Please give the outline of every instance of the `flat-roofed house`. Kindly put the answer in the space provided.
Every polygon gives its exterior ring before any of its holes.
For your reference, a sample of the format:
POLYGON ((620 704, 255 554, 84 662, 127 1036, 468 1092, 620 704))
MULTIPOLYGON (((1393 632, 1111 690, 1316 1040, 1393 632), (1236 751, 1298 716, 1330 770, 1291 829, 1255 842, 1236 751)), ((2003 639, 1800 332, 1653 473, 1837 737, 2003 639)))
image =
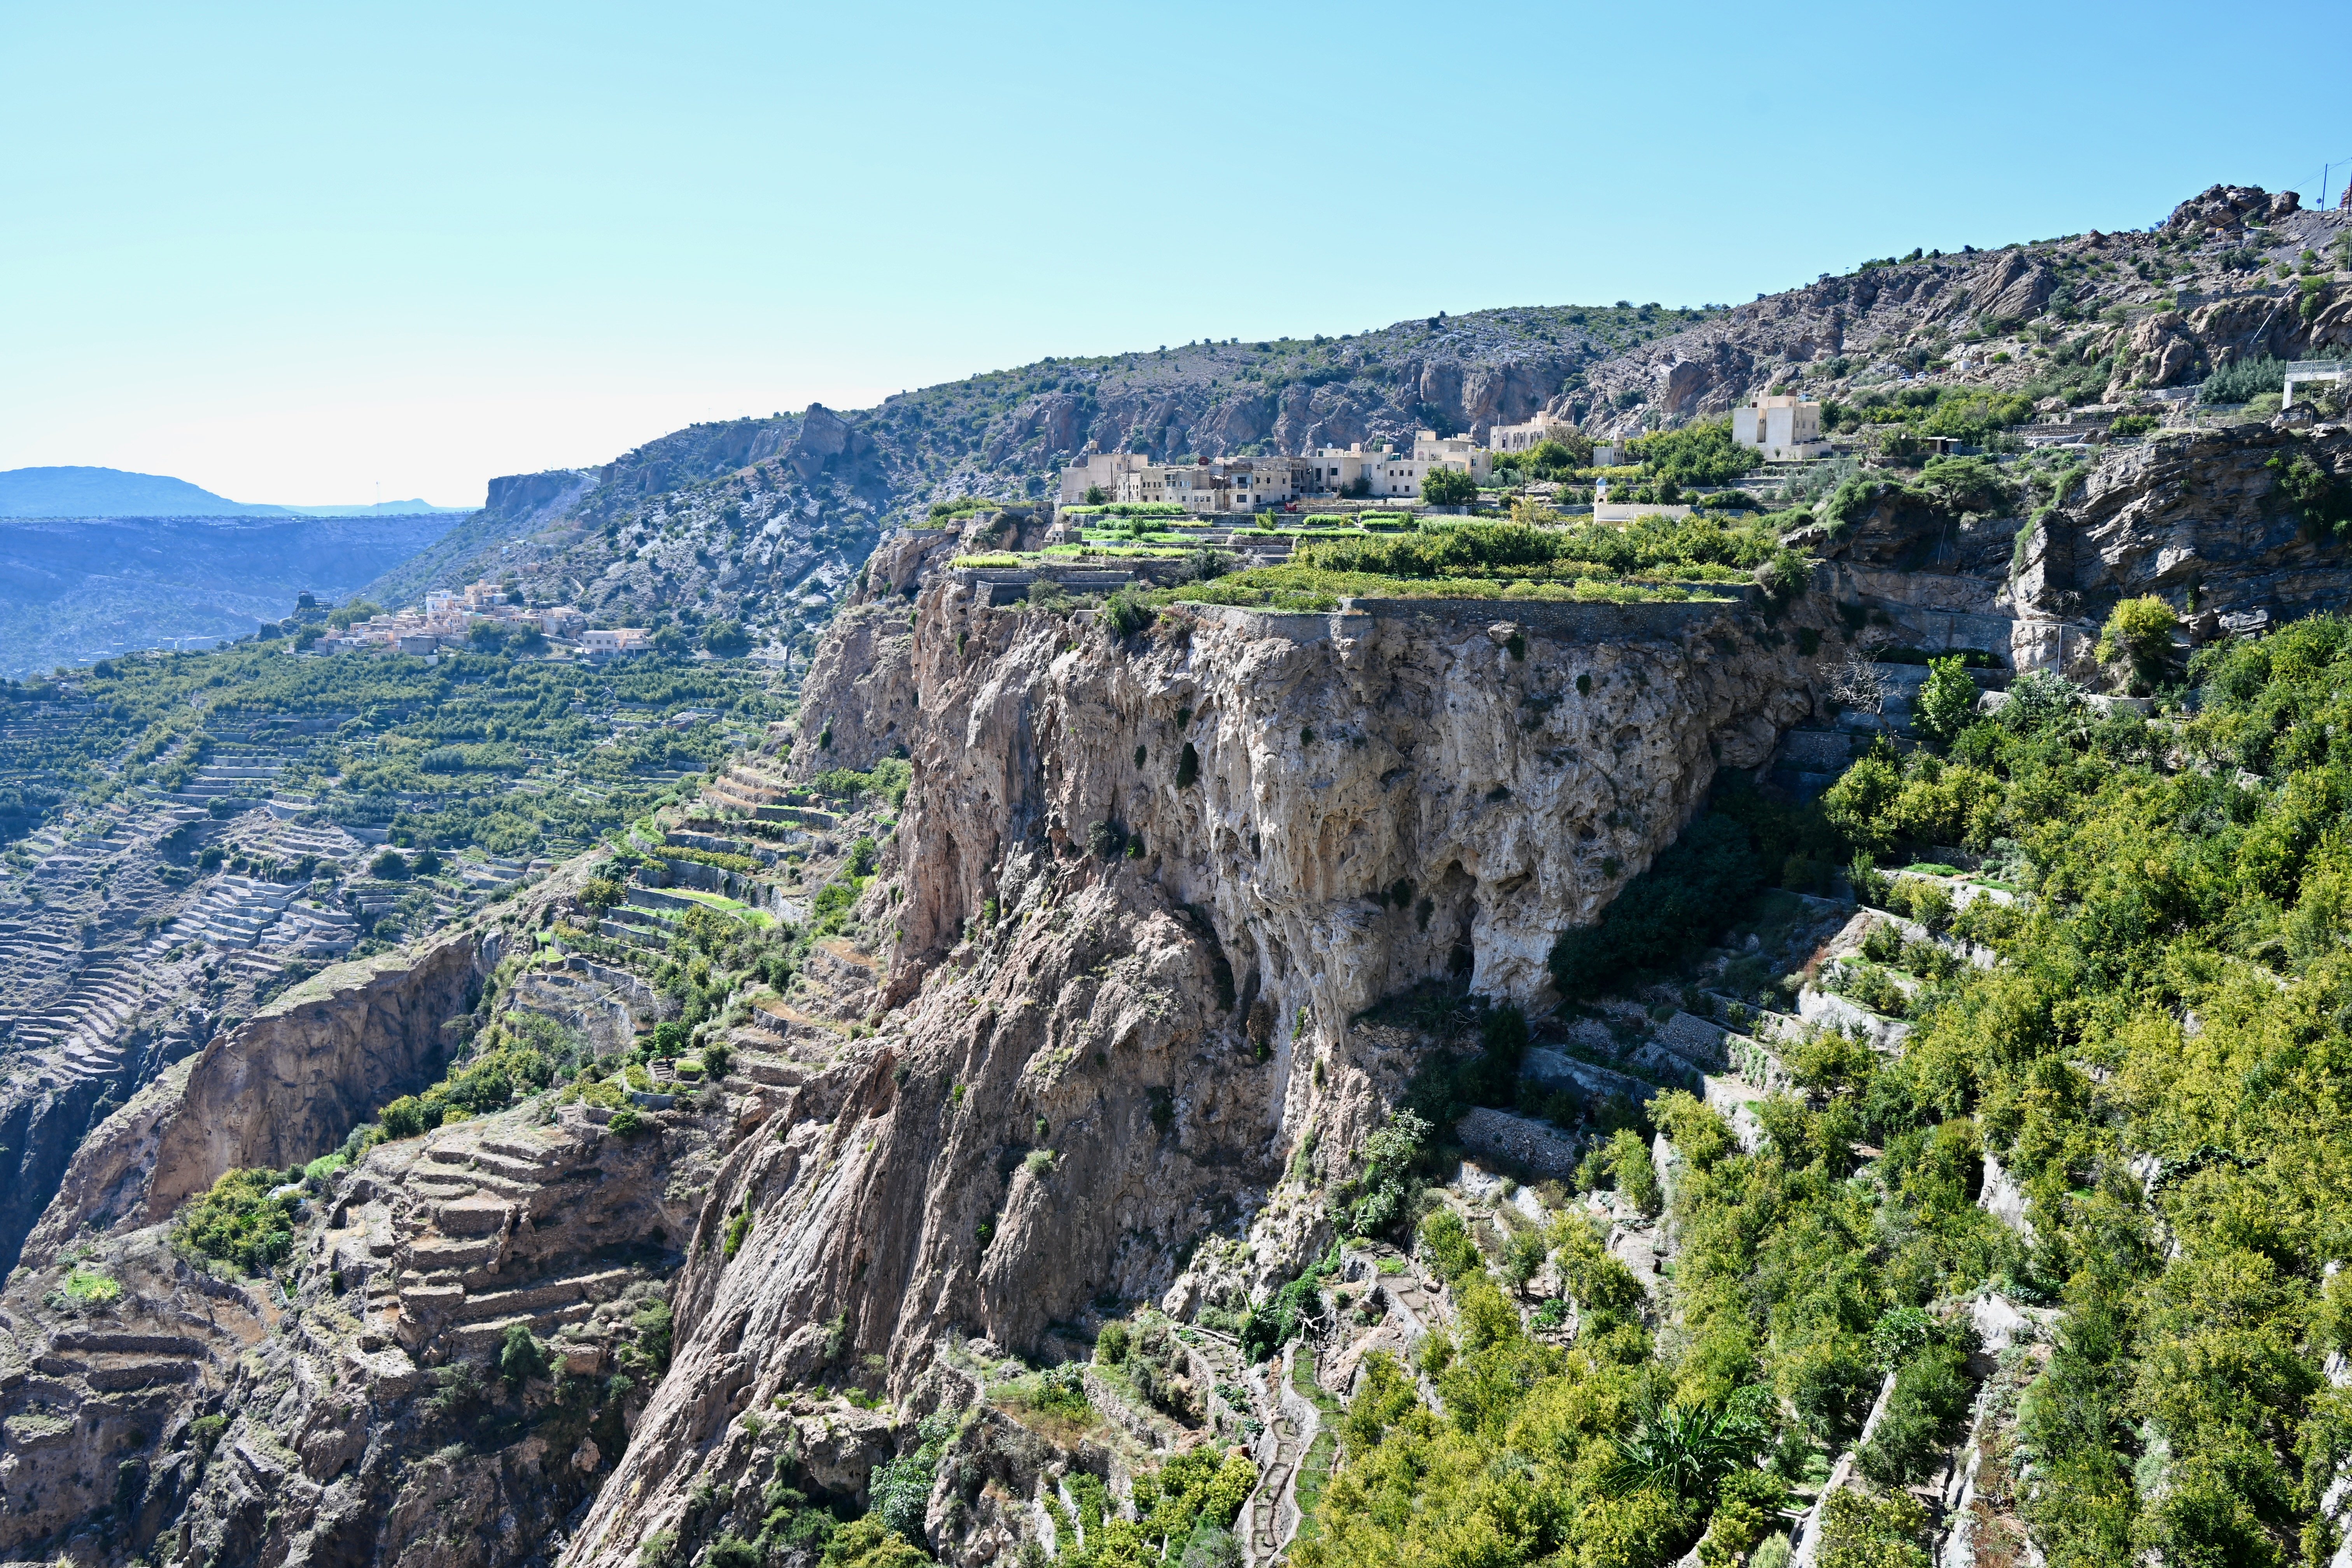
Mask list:
POLYGON ((1576 431, 1575 425, 1557 416, 1539 411, 1531 420, 1519 425, 1493 426, 1489 431, 1487 447, 1494 453, 1525 452, 1546 441, 1563 441, 1576 431))
POLYGON ((1733 410, 1733 439, 1737 444, 1760 451, 1767 461, 1796 461, 1830 456, 1831 448, 1821 434, 1822 407, 1817 400, 1791 395, 1759 396, 1752 405, 1733 410))
POLYGON ((1062 506, 1082 504, 1089 489, 1098 489, 1112 499, 1119 499, 1120 487, 1127 479, 1150 465, 1147 456, 1138 453, 1119 452, 1087 454, 1066 467, 1061 476, 1058 500, 1062 506))

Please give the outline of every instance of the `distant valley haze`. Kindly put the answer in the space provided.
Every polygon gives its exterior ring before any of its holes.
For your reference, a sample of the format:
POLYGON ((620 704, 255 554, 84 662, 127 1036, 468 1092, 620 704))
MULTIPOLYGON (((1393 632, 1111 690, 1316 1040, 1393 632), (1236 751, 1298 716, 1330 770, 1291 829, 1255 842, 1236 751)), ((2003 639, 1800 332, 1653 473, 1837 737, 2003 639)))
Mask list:
POLYGON ((77 519, 145 517, 322 516, 388 515, 472 510, 467 507, 437 507, 421 499, 366 502, 296 505, 234 501, 178 478, 96 467, 65 466, 28 468, 0 471, 0 517, 77 519))

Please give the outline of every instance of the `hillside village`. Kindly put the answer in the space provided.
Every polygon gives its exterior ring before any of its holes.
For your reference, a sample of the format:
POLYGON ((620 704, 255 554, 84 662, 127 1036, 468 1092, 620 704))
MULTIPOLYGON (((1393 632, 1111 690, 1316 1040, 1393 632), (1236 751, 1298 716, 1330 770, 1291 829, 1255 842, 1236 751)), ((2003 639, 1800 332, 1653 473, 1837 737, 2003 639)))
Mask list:
POLYGON ((594 659, 646 651, 651 647, 651 634, 644 627, 590 628, 583 613, 569 605, 527 607, 504 585, 478 581, 461 589, 428 592, 421 609, 376 614, 307 640, 302 646, 314 653, 360 652, 431 656, 442 651, 483 647, 482 628, 489 629, 499 644, 511 638, 519 651, 550 650, 594 659))

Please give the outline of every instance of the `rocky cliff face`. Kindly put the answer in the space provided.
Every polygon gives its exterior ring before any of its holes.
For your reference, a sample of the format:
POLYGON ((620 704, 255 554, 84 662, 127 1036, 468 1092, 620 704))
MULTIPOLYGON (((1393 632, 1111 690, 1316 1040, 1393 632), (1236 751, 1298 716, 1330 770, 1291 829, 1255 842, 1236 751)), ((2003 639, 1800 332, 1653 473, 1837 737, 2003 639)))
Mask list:
POLYGON ((2184 609, 2231 615, 2263 610, 2275 622, 2343 605, 2352 586, 2352 569, 2325 521, 2292 491, 2284 470, 2300 459, 2334 487, 2352 486, 2352 430, 2336 424, 2301 428, 2282 421, 2169 437, 2105 453, 2044 525, 2021 564, 2017 591, 2022 605, 2046 614, 2071 609, 2100 620, 2119 598, 2158 593, 2184 609))
MULTIPOLYGON (((1301 617, 1181 606, 1133 639, 1048 611, 992 610, 943 575, 919 588, 910 655, 886 700, 904 719, 917 780, 868 907, 891 930, 872 1037, 824 1077, 803 1085, 725 1161, 702 1211, 701 1235, 752 1216, 737 1257, 695 1247, 676 1287, 681 1349, 619 1471, 584 1518, 567 1562, 621 1564, 654 1529, 717 1529, 707 1488, 724 1510, 749 1509, 776 1439, 742 1422, 833 1366, 876 1355, 893 1392, 911 1394, 959 1336, 1048 1354, 1055 1325, 1104 1302, 1234 1303, 1298 1261, 1325 1222, 1277 1194, 1286 1160, 1318 1146, 1345 1161, 1402 1085, 1412 1058, 1352 1015, 1422 978, 1457 975, 1496 997, 1538 998, 1551 937, 1593 914, 1678 828, 1720 767, 1755 767, 1811 699, 1795 639, 1739 604, 1631 607, 1417 604, 1301 617)), ((833 724, 837 749, 877 698, 838 680, 813 689, 803 734, 833 724)))
POLYGON ((1754 767, 1808 703, 1801 659, 1759 617, 1733 605, 1613 606, 1398 602, 1324 617, 1179 606, 1131 642, 1095 633, 1074 640, 1058 619, 991 611, 944 582, 928 593, 914 643, 913 677, 925 719, 904 838, 911 874, 897 971, 903 990, 996 892, 991 868, 1017 844, 1044 841, 1058 855, 1129 855, 1179 902, 1210 910, 1243 990, 1289 1017, 1306 1007, 1329 1029, 1378 997, 1427 977, 1462 970, 1485 994, 1528 1000, 1541 990, 1543 956, 1559 928, 1586 921, 1681 827, 1719 766, 1754 767))
POLYGON ((173 1067, 95 1130, 76 1153, 57 1194, 26 1244, 26 1259, 42 1264, 85 1230, 127 1219, 134 1226, 156 1223, 231 1168, 298 1164, 328 1152, 386 1100, 431 1080, 457 1037, 449 1031, 467 1011, 503 945, 496 935, 468 930, 421 950, 335 967, 293 989, 249 1022, 214 1037, 198 1055, 173 1067))
POLYGON ((1996 392, 2018 391, 2062 365, 2112 359, 2111 377, 2100 395, 2111 403, 2143 388, 2179 387, 2242 357, 2332 355, 2352 341, 2352 293, 2326 267, 2289 279, 2306 252, 2331 254, 2352 226, 2352 214, 2302 212, 2294 194, 2217 187, 2181 205, 2159 233, 2084 234, 2026 245, 1885 261, 1737 307, 1597 363, 1583 386, 1565 389, 1549 406, 1596 431, 1623 436, 1701 417, 1719 417, 1755 395, 1783 386, 1833 399, 1909 373, 1996 392))
POLYGON ((2343 426, 2277 420, 2107 445, 2065 480, 2064 495, 2033 518, 1978 516, 1920 504, 1916 492, 1889 488, 1864 516, 1842 527, 1814 525, 1803 541, 1829 561, 1827 586, 1837 600, 1885 616, 1896 640, 1930 650, 1979 647, 2021 668, 2055 668, 2089 684, 2101 679, 2095 651, 2100 628, 2118 600, 2155 594, 2181 613, 2192 641, 2280 624, 2352 600, 2352 567, 2324 514, 2336 494, 2352 495, 2352 431, 2343 426))

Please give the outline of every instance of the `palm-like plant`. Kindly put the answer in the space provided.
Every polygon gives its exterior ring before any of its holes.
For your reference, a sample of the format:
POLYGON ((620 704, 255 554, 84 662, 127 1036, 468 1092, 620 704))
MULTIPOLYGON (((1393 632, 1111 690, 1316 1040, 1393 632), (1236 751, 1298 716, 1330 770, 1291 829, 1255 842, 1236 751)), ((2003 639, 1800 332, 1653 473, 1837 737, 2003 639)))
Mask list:
POLYGON ((1723 1407, 1648 1404, 1635 1436, 1618 1438, 1612 1470, 1612 1485, 1626 1491, 1653 1488, 1680 1499, 1701 1500, 1711 1495, 1719 1479, 1751 1458, 1769 1433, 1758 1407, 1766 1390, 1741 1390, 1723 1407))

